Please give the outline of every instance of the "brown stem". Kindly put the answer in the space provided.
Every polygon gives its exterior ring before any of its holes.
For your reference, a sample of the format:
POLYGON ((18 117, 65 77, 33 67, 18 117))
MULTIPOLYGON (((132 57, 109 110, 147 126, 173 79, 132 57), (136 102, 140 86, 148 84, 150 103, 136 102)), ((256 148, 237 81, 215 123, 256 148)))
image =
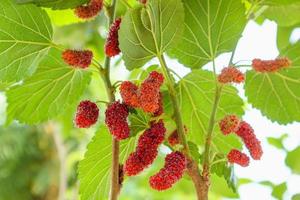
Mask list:
MULTIPOLYGON (((119 154, 120 148, 118 140, 116 140, 113 136, 112 141, 112 157, 111 178, 110 199, 111 200, 117 200, 120 191, 119 178, 119 154)), ((109 57, 107 56, 106 56, 104 65, 104 69, 101 70, 101 75, 104 82, 109 101, 109 102, 113 102, 115 101, 114 88, 112 85, 110 78, 110 65, 111 61, 109 57)), ((113 23, 115 19, 115 12, 117 0, 112 0, 112 2, 111 6, 107 8, 107 12, 108 20, 109 20, 108 27, 110 27, 113 23)))

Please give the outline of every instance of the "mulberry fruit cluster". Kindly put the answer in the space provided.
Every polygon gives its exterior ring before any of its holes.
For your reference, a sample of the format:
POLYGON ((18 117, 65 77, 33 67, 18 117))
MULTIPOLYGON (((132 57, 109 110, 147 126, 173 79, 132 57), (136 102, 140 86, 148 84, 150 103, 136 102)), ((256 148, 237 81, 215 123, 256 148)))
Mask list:
POLYGON ((117 18, 110 28, 107 40, 106 41, 105 48, 105 52, 108 57, 112 57, 118 55, 120 53, 118 37, 118 30, 120 29, 121 19, 122 18, 117 18))
POLYGON ((87 50, 82 51, 74 50, 65 50, 62 54, 62 58, 64 61, 66 63, 71 66, 78 68, 84 68, 82 69, 89 67, 89 66, 91 63, 93 57, 93 53, 91 51, 87 50))
MULTIPOLYGON (((177 129, 173 131, 168 138, 168 143, 172 146, 174 146, 180 143, 179 139, 179 135, 178 134, 177 129)), ((187 129, 185 125, 184 127, 185 132, 186 134, 188 130, 187 129)))
POLYGON ((162 95, 160 91, 160 88, 163 83, 164 79, 163 75, 155 71, 154 71, 152 72, 151 72, 147 79, 142 83, 139 89, 136 85, 132 83, 127 81, 122 83, 121 87, 120 88, 120 92, 123 100, 126 105, 137 108, 141 108, 144 112, 152 113, 156 116, 158 116, 163 113, 163 104, 162 95))
POLYGON ((280 70, 281 69, 289 67, 291 65, 291 61, 287 58, 278 58, 274 60, 268 60, 254 59, 252 62, 252 66, 255 71, 264 73, 269 72, 275 72, 280 70))
POLYGON ((110 131, 111 134, 118 140, 122 140, 128 138, 130 134, 130 130, 127 122, 127 118, 129 114, 129 113, 128 109, 126 105, 121 103, 118 101, 115 102, 109 105, 105 113, 105 122, 110 131))
POLYGON ((240 151, 236 149, 232 149, 227 156, 229 162, 231 163, 235 163, 240 165, 241 166, 246 167, 248 166, 250 161, 248 156, 244 153, 243 153, 240 151))
POLYGON ((80 103, 77 108, 77 111, 75 117, 75 123, 78 128, 88 128, 96 123, 98 119, 99 114, 99 110, 96 104, 90 101, 86 100, 81 102, 80 103))
POLYGON ((261 157, 263 153, 260 141, 257 139, 253 129, 247 122, 243 121, 242 121, 239 126, 239 129, 235 132, 243 141, 245 145, 249 151, 251 156, 254 160, 260 160, 261 157))
POLYGON ((159 191, 168 189, 172 187, 177 181, 181 179, 183 175, 186 168, 186 157, 180 152, 176 151, 171 153, 166 156, 165 160, 165 164, 163 168, 156 174, 150 177, 149 183, 152 188, 159 191))
POLYGON ((220 75, 218 77, 218 81, 223 84, 230 83, 240 83, 244 82, 245 78, 243 73, 236 68, 232 66, 228 67, 227 67, 222 70, 220 75))
POLYGON ((221 132, 225 135, 227 135, 231 133, 236 131, 237 130, 239 126, 240 120, 236 115, 229 115, 225 116, 219 123, 219 125, 221 132))
POLYGON ((75 9, 75 16, 76 14, 79 18, 86 19, 90 19, 96 17, 101 10, 103 6, 103 0, 90 0, 89 4, 87 5, 80 6, 75 9))
POLYGON ((152 164, 156 157, 157 157, 159 144, 160 145, 164 140, 164 138, 166 130, 164 126, 164 124, 162 120, 160 120, 160 121, 156 123, 152 123, 150 129, 147 129, 140 137, 135 152, 131 153, 126 161, 124 165, 124 171, 126 175, 131 176, 137 175, 137 174, 141 172, 151 164, 152 164))
MULTIPOLYGON (((244 121, 240 121, 240 120, 237 116, 233 115, 229 115, 225 117, 218 123, 223 134, 227 135, 233 132, 243 140, 243 142, 249 151, 251 156, 254 160, 260 160, 261 156, 262 156, 263 152, 260 141, 257 139, 253 129, 248 123, 244 121)), ((236 163, 244 167, 248 166, 249 164, 249 157, 245 154, 235 149, 233 149, 227 156, 229 162, 232 163, 236 163)))

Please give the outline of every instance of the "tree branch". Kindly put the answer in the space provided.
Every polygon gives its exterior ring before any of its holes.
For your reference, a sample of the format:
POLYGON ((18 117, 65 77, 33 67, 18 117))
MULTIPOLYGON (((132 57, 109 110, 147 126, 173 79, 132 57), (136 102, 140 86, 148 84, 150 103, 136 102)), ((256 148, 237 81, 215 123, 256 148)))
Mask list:
MULTIPOLYGON (((116 140, 113 136, 112 141, 112 159, 111 178, 110 199, 111 200, 117 200, 120 191, 119 180, 119 153, 120 149, 118 140, 116 140)), ((101 72, 101 76, 104 82, 109 101, 109 102, 113 102, 115 101, 114 88, 112 85, 110 78, 110 70, 111 60, 107 55, 105 58, 104 68, 101 72)), ((112 0, 111 6, 107 8, 107 14, 109 23, 108 24, 108 29, 112 25, 115 19, 115 12, 117 1, 118 0, 112 0)))
POLYGON ((197 161, 192 160, 187 142, 185 136, 184 126, 178 101, 175 88, 175 82, 173 78, 170 73, 163 55, 160 55, 156 57, 158 57, 164 76, 165 77, 167 81, 167 85, 172 103, 174 111, 176 125, 179 138, 180 141, 183 146, 183 153, 187 156, 188 160, 187 168, 187 172, 191 178, 194 184, 197 195, 198 200, 206 200, 208 199, 204 197, 207 196, 208 186, 203 178, 200 173, 197 161))

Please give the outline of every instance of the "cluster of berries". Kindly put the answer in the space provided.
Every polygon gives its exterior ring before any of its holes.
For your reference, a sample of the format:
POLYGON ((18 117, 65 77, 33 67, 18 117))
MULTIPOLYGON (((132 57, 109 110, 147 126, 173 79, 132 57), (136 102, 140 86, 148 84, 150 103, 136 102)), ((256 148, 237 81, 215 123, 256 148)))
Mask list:
POLYGON ((291 65, 291 61, 287 58, 278 58, 274 60, 268 60, 254 59, 252 62, 252 66, 255 71, 263 73, 270 72, 276 72, 280 70, 281 69, 289 67, 291 65))
POLYGON ((120 87, 120 92, 123 100, 125 104, 131 107, 136 108, 140 108, 145 112, 151 113, 157 116, 161 115, 163 112, 162 99, 162 95, 160 91, 160 87, 161 87, 164 81, 164 79, 163 75, 155 71, 151 72, 147 79, 146 78, 142 84, 141 83, 140 89, 138 86, 131 82, 127 81, 123 82, 120 87))
MULTIPOLYGON (((251 156, 254 160, 260 160, 261 157, 263 153, 260 141, 257 139, 253 129, 247 122, 243 121, 240 120, 237 116, 233 115, 227 115, 229 116, 225 116, 219 123, 219 125, 221 132, 225 135, 227 135, 231 133, 234 133, 242 139, 245 145, 249 151, 251 156)), ((248 166, 250 161, 249 157, 245 154, 236 149, 233 149, 227 156, 229 162, 238 164, 244 167, 248 166)))
POLYGON ((90 0, 90 1, 87 5, 83 5, 78 7, 75 9, 75 13, 79 18, 86 19, 90 19, 96 17, 101 10, 102 10, 103 4, 103 0, 90 0))

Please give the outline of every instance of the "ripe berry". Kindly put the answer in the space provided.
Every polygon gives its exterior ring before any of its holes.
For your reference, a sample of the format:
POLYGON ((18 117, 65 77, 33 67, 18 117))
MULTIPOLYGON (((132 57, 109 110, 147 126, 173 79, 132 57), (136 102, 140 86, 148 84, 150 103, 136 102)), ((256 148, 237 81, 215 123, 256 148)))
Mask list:
POLYGON ((75 14, 80 18, 84 19, 88 19, 96 17, 101 10, 103 6, 103 0, 90 0, 90 1, 88 5, 80 6, 75 9, 75 14))
MULTIPOLYGON (((173 131, 168 138, 168 141, 171 146, 174 146, 180 143, 179 139, 179 135, 178 134, 177 129, 173 131)), ((188 130, 187 129, 185 125, 184 127, 185 132, 186 134, 188 130)))
POLYGON ((227 67, 222 70, 220 75, 218 77, 218 81, 223 84, 230 83, 239 83, 243 82, 245 78, 244 79, 244 74, 236 68, 232 66, 228 67, 227 67))
POLYGON ((278 58, 274 60, 268 60, 254 59, 252 62, 252 66, 255 71, 264 73, 265 72, 275 72, 280 70, 280 69, 289 67, 291 65, 291 61, 287 58, 278 58))
POLYGON ((135 108, 139 106, 138 93, 138 86, 137 86, 133 83, 129 81, 123 81, 120 87, 120 93, 124 103, 128 106, 133 107, 135 108))
POLYGON ((164 111, 163 104, 163 96, 161 92, 159 94, 159 107, 157 111, 153 114, 155 118, 156 117, 162 115, 164 111))
POLYGON ((186 163, 187 161, 185 156, 180 152, 176 151, 171 153, 166 156, 165 160, 165 164, 163 168, 156 174, 150 177, 149 182, 151 187, 154 189, 159 191, 168 189, 172 187, 175 183, 181 179, 183 175, 186 168, 186 163))
POLYGON ((152 123, 150 129, 146 130, 140 137, 135 152, 131 153, 125 163, 124 167, 124 171, 126 175, 131 176, 137 175, 139 173, 149 166, 149 165, 153 163, 153 162, 157 156, 158 152, 158 148, 160 144, 164 141, 164 137, 166 130, 164 126, 164 124, 162 120, 160 120, 160 121, 156 123, 152 123))
POLYGON ((241 138, 248 149, 252 158, 259 161, 263 153, 260 141, 257 139, 253 129, 252 128, 247 122, 243 121, 241 121, 238 129, 235 133, 241 138))
POLYGON ((219 125, 221 132, 225 135, 227 135, 231 133, 236 131, 237 130, 239 126, 240 120, 236 115, 229 115, 225 116, 219 123, 219 125))
POLYGON ((105 117, 105 122, 109 129, 111 134, 118 140, 122 140, 128 138, 130 134, 130 130, 127 122, 127 118, 129 114, 129 112, 127 107, 125 104, 121 104, 121 103, 117 101, 109 105, 105 113, 106 119, 105 117))
POLYGON ((160 106, 160 87, 163 83, 164 79, 163 75, 155 71, 152 71, 149 76, 141 85, 139 99, 141 108, 146 112, 153 113, 157 112, 159 110, 160 106))
POLYGON ((238 164, 243 167, 247 167, 248 166, 250 161, 248 156, 244 153, 243 153, 236 149, 232 149, 227 156, 229 162, 233 164, 234 163, 238 164))
POLYGON ((106 41, 105 48, 105 52, 108 57, 112 57, 118 55, 120 53, 118 37, 118 30, 120 29, 121 19, 122 18, 117 18, 110 28, 107 40, 106 41))
POLYGON ((93 55, 92 51, 86 50, 82 51, 72 50, 66 50, 62 53, 62 57, 64 61, 64 62, 71 66, 78 68, 84 68, 82 69, 89 67, 89 66, 91 63, 93 56, 93 55))
POLYGON ((77 108, 77 112, 76 113, 74 122, 78 128, 88 128, 97 122, 99 114, 99 110, 96 104, 90 101, 86 100, 86 101, 81 101, 77 108))

